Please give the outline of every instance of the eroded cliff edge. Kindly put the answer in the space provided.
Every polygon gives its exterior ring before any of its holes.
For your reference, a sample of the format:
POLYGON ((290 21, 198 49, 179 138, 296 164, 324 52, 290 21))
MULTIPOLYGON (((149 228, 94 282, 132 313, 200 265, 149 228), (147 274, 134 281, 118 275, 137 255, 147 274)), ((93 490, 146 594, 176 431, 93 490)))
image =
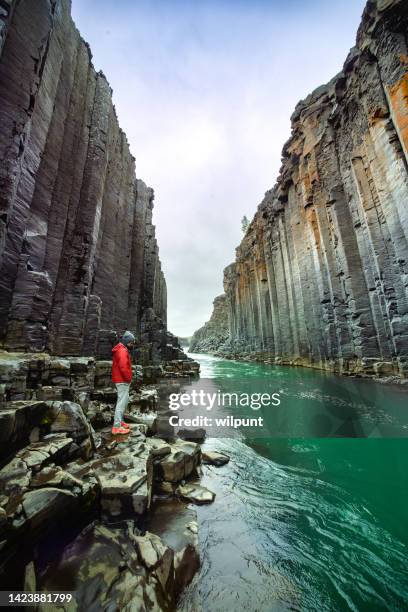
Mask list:
POLYGON ((177 358, 177 340, 168 336, 166 328, 166 283, 162 272, 152 217, 154 192, 135 176, 135 161, 130 152, 126 137, 120 128, 112 101, 112 92, 104 75, 93 68, 89 47, 82 39, 71 18, 69 0, 2 0, 0 19, 0 346, 9 350, 45 351, 60 355, 92 355, 108 358, 115 335, 127 328, 134 330, 143 348, 144 362, 177 358), (175 354, 165 354, 173 343, 175 354))
POLYGON ((292 135, 284 147, 281 171, 274 189, 267 192, 236 254, 236 261, 224 270, 224 285, 229 309, 230 345, 225 354, 282 363, 299 364, 345 373, 390 374, 406 378, 408 371, 408 84, 408 3, 402 0, 378 0, 367 4, 357 36, 356 47, 352 49, 341 72, 328 84, 317 89, 297 106, 292 117, 292 135))
POLYGON ((196 353, 208 353, 215 354, 222 350, 225 344, 229 339, 228 310, 227 297, 223 294, 214 298, 213 305, 213 310, 210 319, 199 329, 195 331, 190 342, 189 351, 196 353))

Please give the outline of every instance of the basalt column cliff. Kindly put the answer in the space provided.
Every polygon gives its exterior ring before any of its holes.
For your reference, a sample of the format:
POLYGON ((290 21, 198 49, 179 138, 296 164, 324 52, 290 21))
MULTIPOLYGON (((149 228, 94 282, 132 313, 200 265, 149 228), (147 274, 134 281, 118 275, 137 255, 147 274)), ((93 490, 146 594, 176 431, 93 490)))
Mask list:
POLYGON ((116 334, 127 328, 134 330, 154 360, 172 342, 166 331, 166 285, 161 269, 152 217, 153 191, 135 177, 135 164, 124 133, 120 129, 106 78, 94 70, 89 49, 72 22, 69 0, 0 0, 0 344, 8 350, 46 351, 61 355, 94 355, 107 358, 116 334))
POLYGON ((378 0, 367 4, 354 48, 350 52, 343 69, 330 83, 317 89, 298 105, 292 117, 292 136, 283 148, 283 163, 277 183, 266 195, 237 251, 236 262, 225 270, 224 281, 229 308, 230 354, 284 363, 302 364, 342 372, 408 376, 408 119, 408 3, 404 0, 378 0))
POLYGON ((225 294, 223 294, 214 298, 213 305, 213 311, 210 320, 202 327, 195 331, 190 343, 189 350, 196 353, 216 353, 222 349, 224 345, 228 340, 229 336, 228 317, 228 306, 225 294))

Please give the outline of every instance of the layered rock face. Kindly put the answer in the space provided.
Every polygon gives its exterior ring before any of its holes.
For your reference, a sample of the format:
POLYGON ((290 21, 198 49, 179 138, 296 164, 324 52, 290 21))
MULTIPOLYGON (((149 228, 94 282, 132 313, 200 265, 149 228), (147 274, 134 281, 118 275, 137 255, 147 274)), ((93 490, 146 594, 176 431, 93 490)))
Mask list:
POLYGON ((189 350, 192 352, 215 353, 222 349, 229 336, 228 313, 228 305, 226 295, 222 294, 214 299, 213 304, 213 311, 210 320, 202 327, 195 332, 191 340, 189 350))
MULTIPOLYGON (((142 386, 134 375, 126 418, 132 425, 126 436, 111 436, 111 425, 116 395, 109 386, 111 363, 87 357, 56 358, 49 355, 8 353, 7 359, 0 359, 0 376, 9 371, 9 382, 0 387, 10 399, 0 408, 0 583, 12 588, 47 591, 51 588, 68 588, 76 593, 70 609, 87 610, 91 602, 95 609, 175 610, 178 595, 192 579, 200 566, 197 517, 193 509, 186 510, 185 500, 196 504, 211 503, 216 495, 199 485, 201 452, 199 444, 176 438, 167 421, 167 439, 160 439, 159 430, 167 408, 159 399, 168 393, 167 373, 158 366, 146 366, 150 370, 156 369, 156 375, 142 376, 157 385, 142 386), (169 506, 172 514, 164 516, 169 506)), ((224 465, 225 461, 206 456, 216 466, 224 465)))
POLYGON ((0 4, 0 258, 0 341, 5 349, 52 352, 61 355, 96 355, 108 357, 116 334, 127 328, 144 335, 142 341, 155 344, 157 350, 149 349, 152 359, 169 341, 166 334, 166 284, 161 268, 154 226, 152 222, 153 191, 135 177, 135 164, 125 136, 119 126, 109 86, 104 75, 94 70, 88 45, 82 40, 71 19, 69 0, 3 0, 0 4))
POLYGON ((236 262, 225 269, 224 280, 229 309, 230 353, 286 363, 301 364, 345 373, 392 374, 406 378, 408 371, 408 80, 408 3, 402 0, 378 0, 368 2, 357 37, 356 47, 352 49, 341 72, 330 83, 317 89, 297 106, 292 118, 292 135, 283 150, 283 164, 275 187, 267 193, 237 251, 236 262))

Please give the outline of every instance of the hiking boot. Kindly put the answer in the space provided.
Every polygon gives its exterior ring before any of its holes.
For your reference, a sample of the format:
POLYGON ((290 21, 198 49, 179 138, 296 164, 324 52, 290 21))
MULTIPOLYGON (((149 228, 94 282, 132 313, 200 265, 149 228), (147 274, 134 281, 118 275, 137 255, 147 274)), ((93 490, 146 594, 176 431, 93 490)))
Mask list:
POLYGON ((112 434, 114 435, 123 434, 127 434, 129 433, 129 429, 122 427, 112 427, 112 434))
POLYGON ((121 423, 121 427, 128 429, 130 429, 130 425, 122 421, 121 423))

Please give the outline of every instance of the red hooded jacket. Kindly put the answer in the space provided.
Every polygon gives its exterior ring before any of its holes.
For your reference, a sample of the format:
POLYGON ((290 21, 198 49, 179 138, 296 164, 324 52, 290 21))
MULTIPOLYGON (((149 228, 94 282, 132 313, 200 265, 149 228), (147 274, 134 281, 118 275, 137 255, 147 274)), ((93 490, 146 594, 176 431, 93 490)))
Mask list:
POLYGON ((130 383, 132 379, 132 373, 131 360, 129 352, 127 348, 122 343, 118 343, 112 350, 113 357, 112 366, 112 383, 130 383))

